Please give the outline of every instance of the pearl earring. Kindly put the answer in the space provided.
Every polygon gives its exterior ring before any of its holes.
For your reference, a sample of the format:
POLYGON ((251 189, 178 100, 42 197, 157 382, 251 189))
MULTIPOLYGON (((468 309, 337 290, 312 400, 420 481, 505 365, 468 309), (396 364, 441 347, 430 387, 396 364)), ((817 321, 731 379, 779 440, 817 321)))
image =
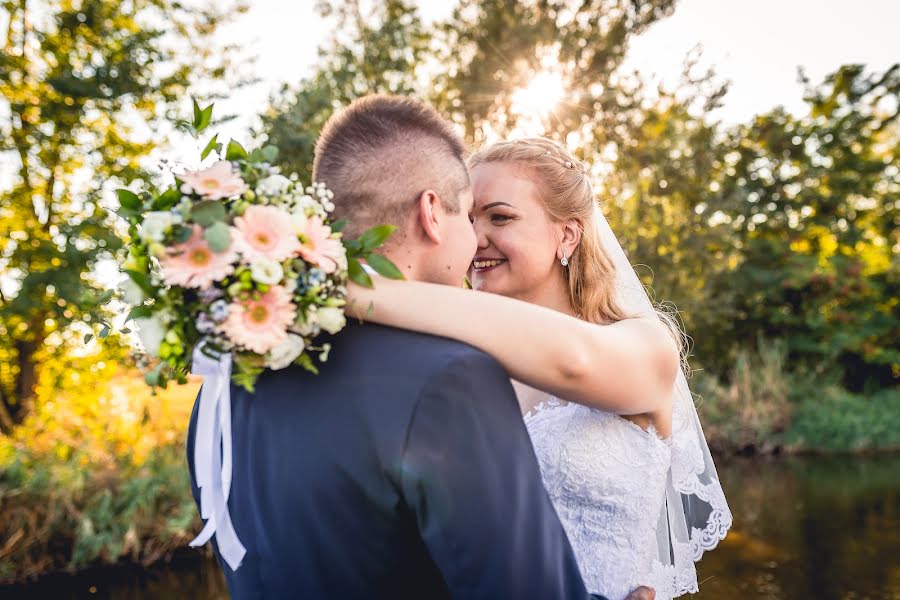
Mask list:
POLYGON ((563 255, 563 256, 560 261, 560 262, 563 267, 567 267, 569 263, 569 262, 565 255, 563 255))

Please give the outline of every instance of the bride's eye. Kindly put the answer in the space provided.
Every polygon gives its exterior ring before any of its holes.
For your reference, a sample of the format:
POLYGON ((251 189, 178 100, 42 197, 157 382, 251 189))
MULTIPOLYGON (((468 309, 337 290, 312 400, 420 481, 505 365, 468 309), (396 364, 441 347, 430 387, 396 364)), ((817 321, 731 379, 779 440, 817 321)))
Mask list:
POLYGON ((492 223, 497 224, 504 224, 511 220, 511 217, 505 215, 499 214, 492 214, 490 218, 492 223))

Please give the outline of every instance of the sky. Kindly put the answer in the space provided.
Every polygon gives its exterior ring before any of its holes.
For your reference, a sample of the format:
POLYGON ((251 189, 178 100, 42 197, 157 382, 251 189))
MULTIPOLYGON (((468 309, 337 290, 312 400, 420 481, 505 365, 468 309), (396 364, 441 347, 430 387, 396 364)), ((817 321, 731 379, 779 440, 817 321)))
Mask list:
MULTIPOLYGON (((673 16, 658 22, 632 41, 624 68, 639 71, 648 79, 674 83, 680 75, 685 57, 693 48, 702 47, 701 66, 714 66, 719 75, 733 82, 722 108, 711 116, 727 123, 739 123, 781 104, 794 113, 803 111, 802 88, 797 79, 797 68, 803 66, 814 83, 844 63, 861 62, 878 71, 900 60, 900 0, 679 0, 673 16)), ((259 84, 236 91, 228 100, 220 102, 215 114, 239 114, 235 121, 215 127, 221 137, 250 141, 248 129, 254 126, 271 93, 284 83, 295 84, 315 67, 318 47, 326 38, 329 24, 318 17, 314 8, 315 0, 249 0, 251 9, 221 33, 224 40, 241 44, 248 55, 256 55, 255 73, 261 80, 259 84)), ((455 4, 452 0, 417 0, 426 23, 447 16, 455 4)), ((7 187, 17 166, 0 154, 0 190, 7 187)))
MULTIPOLYGON (((685 56, 696 46, 702 47, 701 65, 714 66, 719 75, 733 82, 722 108, 712 116, 731 124, 744 121, 779 104, 794 112, 803 111, 802 88, 797 81, 797 66, 803 66, 814 82, 844 63, 861 62, 880 70, 900 60, 900 0, 679 0, 673 15, 659 22, 632 41, 625 67, 641 71, 646 77, 671 83, 678 79, 685 56)), ((251 10, 224 34, 242 42, 248 52, 257 56, 256 72, 263 81, 251 88, 238 91, 221 109, 245 115, 228 127, 239 137, 255 119, 244 107, 263 107, 271 91, 285 82, 295 83, 313 68, 317 59, 316 50, 327 34, 327 25, 315 14, 313 0, 250 0, 251 10)), ((450 12, 454 3, 443 0, 418 0, 425 21, 442 18, 450 12)))

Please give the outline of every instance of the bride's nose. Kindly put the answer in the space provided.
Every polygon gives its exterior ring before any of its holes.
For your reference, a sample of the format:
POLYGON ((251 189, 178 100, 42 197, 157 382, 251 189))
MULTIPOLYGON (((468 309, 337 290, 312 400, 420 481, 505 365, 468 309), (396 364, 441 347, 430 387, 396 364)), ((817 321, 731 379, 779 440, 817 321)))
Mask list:
POLYGON ((478 249, 482 249, 487 248, 490 244, 488 237, 485 232, 485 228, 478 223, 477 219, 473 225, 476 236, 477 244, 478 249))

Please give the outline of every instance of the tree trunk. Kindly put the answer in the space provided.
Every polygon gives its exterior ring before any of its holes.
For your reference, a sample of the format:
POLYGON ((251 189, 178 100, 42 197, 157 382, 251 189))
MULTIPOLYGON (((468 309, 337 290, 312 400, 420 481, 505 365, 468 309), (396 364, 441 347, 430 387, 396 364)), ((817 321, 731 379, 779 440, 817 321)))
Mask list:
POLYGON ((34 406, 35 388, 37 381, 37 365, 33 357, 43 340, 42 337, 38 340, 25 340, 16 342, 19 370, 15 383, 15 391, 16 405, 15 410, 11 415, 14 424, 20 424, 32 411, 34 406))
POLYGON ((15 424, 9 411, 9 407, 7 405, 7 399, 0 388, 0 433, 10 434, 15 424))

